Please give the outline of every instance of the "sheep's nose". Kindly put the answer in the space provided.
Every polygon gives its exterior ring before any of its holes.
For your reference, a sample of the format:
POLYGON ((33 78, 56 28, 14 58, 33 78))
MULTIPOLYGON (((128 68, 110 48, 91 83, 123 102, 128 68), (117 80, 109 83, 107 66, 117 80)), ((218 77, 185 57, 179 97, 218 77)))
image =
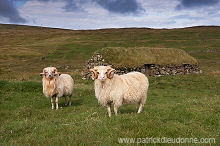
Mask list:
POLYGON ((99 77, 99 81, 100 80, 104 81, 105 79, 105 77, 99 77))

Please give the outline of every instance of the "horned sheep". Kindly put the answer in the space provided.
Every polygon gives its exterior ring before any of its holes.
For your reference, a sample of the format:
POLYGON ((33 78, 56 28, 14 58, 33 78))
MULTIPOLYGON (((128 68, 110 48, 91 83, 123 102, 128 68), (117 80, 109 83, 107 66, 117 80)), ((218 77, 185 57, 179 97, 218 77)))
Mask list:
POLYGON ((56 105, 56 109, 58 109, 58 101, 60 97, 65 97, 65 105, 69 105, 70 107, 72 100, 73 90, 74 82, 71 76, 67 74, 60 74, 55 67, 48 67, 43 69, 43 73, 39 73, 43 76, 42 82, 43 86, 43 92, 46 97, 51 99, 52 109, 54 109, 54 97, 55 99, 56 105), (69 97, 69 101, 68 101, 67 97, 69 97))
POLYGON ((131 104, 135 103, 140 105, 139 106, 138 113, 140 113, 146 101, 148 88, 149 84, 148 78, 143 74, 139 72, 132 72, 127 74, 121 75, 119 75, 115 74, 115 69, 112 68, 108 66, 98 66, 91 69, 90 70, 90 71, 94 80, 95 95, 101 105, 107 107, 107 109, 109 117, 111 117, 111 104, 113 104, 114 110, 115 115, 117 115, 118 109, 122 104, 131 104))

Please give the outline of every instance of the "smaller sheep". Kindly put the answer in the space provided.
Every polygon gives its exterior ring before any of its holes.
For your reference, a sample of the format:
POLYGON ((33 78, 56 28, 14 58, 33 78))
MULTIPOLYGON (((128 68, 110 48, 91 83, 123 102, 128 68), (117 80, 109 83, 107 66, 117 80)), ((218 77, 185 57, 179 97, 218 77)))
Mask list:
POLYGON ((51 99, 52 109, 54 109, 54 97, 56 100, 55 99, 56 104, 56 109, 58 109, 58 101, 60 97, 65 97, 65 105, 67 105, 71 106, 73 91, 74 82, 71 76, 67 74, 60 74, 55 67, 48 67, 43 69, 43 73, 40 73, 43 77, 42 81, 43 85, 43 92, 46 97, 51 99), (69 97, 69 101, 68 102, 67 97, 69 97))
POLYGON ((145 75, 139 72, 132 72, 127 74, 121 75, 114 74, 115 71, 116 70, 108 66, 98 66, 89 70, 92 74, 93 79, 95 79, 94 85, 95 89, 95 95, 101 105, 102 105, 108 108, 107 109, 109 117, 111 117, 111 111, 110 107, 112 103, 114 107, 114 113, 117 115, 118 108, 123 104, 131 104, 135 103, 139 104, 138 114, 139 113, 140 113, 146 101, 148 88, 149 84, 148 79, 145 75))

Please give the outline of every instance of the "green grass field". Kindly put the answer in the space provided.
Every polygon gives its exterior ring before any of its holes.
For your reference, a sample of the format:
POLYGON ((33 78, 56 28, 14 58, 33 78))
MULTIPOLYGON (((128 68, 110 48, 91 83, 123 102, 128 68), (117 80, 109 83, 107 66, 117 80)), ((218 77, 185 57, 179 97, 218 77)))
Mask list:
MULTIPOLYGON (((219 55, 220 51, 220 27, 200 27, 168 30, 138 29, 123 29, 78 31, 54 29, 9 25, 0 25, 0 33, 1 37, 0 46, 0 70, 0 139, 0 145, 113 145, 125 145, 119 142, 120 138, 161 138, 165 137, 170 138, 215 138, 215 143, 203 144, 204 145, 220 145, 220 103, 220 59, 219 55), (147 101, 142 113, 136 114, 138 107, 137 105, 125 105, 119 108, 119 115, 109 118, 106 109, 98 104, 94 94, 93 81, 89 80, 82 80, 80 72, 84 64, 91 56, 95 51, 105 47, 149 47, 172 48, 182 49, 198 60, 197 61, 204 74, 196 75, 185 75, 154 77, 149 77, 150 84, 147 101), (64 106, 64 99, 59 100, 60 110, 51 110, 51 105, 50 100, 45 98, 42 92, 41 78, 39 75, 43 68, 50 65, 58 67, 59 71, 69 73, 75 79, 75 94, 73 98, 73 105, 69 107, 64 106), (65 66, 70 64, 70 68, 64 70, 61 66, 65 66)), ((188 143, 179 145, 190 145, 188 143)))
POLYGON ((43 145, 47 144, 52 145, 119 145, 118 138, 126 138, 165 137, 176 138, 180 137, 185 138, 216 138, 216 143, 219 143, 219 122, 220 102, 219 98, 220 93, 219 88, 219 76, 215 76, 211 77, 206 75, 189 75, 185 76, 171 76, 156 78, 153 77, 149 78, 150 82, 150 87, 147 101, 142 113, 136 114, 138 106, 134 105, 125 105, 119 108, 119 115, 109 118, 105 108, 100 106, 95 98, 92 81, 84 81, 76 80, 75 94, 73 100, 73 105, 70 107, 64 107, 64 100, 59 101, 61 108, 57 111, 51 109, 50 100, 45 98, 41 91, 42 90, 41 83, 33 82, 17 82, 1 81, 0 91, 1 101, 1 124, 0 128, 1 138, 1 145, 43 145))

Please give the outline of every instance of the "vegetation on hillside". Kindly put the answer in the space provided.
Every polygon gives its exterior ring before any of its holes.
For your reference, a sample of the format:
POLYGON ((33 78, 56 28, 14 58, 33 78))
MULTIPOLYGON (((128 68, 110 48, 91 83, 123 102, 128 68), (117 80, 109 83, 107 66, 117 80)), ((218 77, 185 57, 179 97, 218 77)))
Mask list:
POLYGON ((183 50, 197 60, 200 67, 204 73, 212 73, 219 71, 220 33, 220 27, 197 27, 178 29, 156 29, 138 28, 116 29, 88 30, 71 30, 57 29, 12 25, 0 25, 0 34, 1 38, 0 45, 0 72, 1 74, 0 79, 21 80, 37 80, 36 78, 45 66, 55 66, 62 72, 66 72, 73 73, 82 70, 86 62, 92 55, 97 50, 107 47, 118 47, 133 48, 138 47, 161 48, 171 48, 183 50), (63 67, 64 66, 69 66, 69 68, 63 67))
POLYGON ((97 51, 96 53, 97 53, 101 54, 104 58, 106 62, 107 62, 115 67, 138 67, 142 66, 146 63, 151 63, 163 65, 182 65, 182 63, 186 63, 195 64, 197 63, 196 59, 191 56, 184 51, 179 49, 167 48, 156 48, 136 47, 132 48, 112 47, 108 47, 97 51))

